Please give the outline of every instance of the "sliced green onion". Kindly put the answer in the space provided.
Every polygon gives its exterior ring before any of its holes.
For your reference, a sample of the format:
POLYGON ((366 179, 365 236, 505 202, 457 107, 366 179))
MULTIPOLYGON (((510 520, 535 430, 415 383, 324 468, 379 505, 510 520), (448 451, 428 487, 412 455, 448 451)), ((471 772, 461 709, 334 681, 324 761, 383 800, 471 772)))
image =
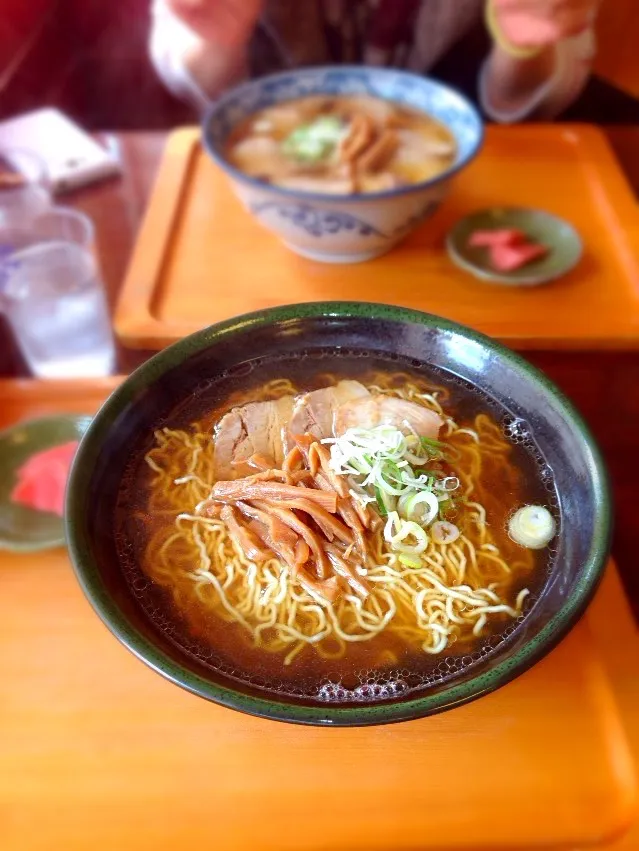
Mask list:
POLYGON ((425 490, 400 498, 398 505, 399 510, 407 519, 417 521, 425 526, 429 525, 439 512, 439 503, 437 498, 430 490, 425 490))
POLYGON ((421 568, 422 564, 421 560, 413 556, 403 553, 398 556, 399 562, 409 567, 414 568, 421 568))
POLYGON ((441 442, 432 438, 421 437, 420 442, 422 449, 426 452, 427 456, 436 457, 442 457, 444 453, 445 445, 441 442))
POLYGON ((545 507, 537 505, 528 505, 519 509, 511 518, 509 522, 509 534, 512 540, 524 547, 531 549, 543 549, 556 534, 556 524, 552 515, 545 507))
POLYGON ((449 461, 460 458, 460 453, 457 447, 451 445, 431 438, 420 438, 421 445, 428 457, 426 458, 435 460, 442 459, 449 461))
POLYGON ((388 517, 388 512, 385 506, 382 498, 381 491, 376 486, 375 491, 376 501, 379 512, 382 517, 388 517))
POLYGON ((425 437, 421 437, 420 441, 423 447, 432 447, 440 449, 445 447, 447 445, 437 439, 425 437))
POLYGON ((398 551, 410 554, 418 554, 424 551, 428 545, 428 537, 423 528, 413 521, 400 521, 400 526, 399 530, 391 539, 391 544, 394 549, 398 551), (415 544, 406 543, 406 540, 412 538, 415 540, 415 544))
POLYGON ((383 517, 387 517, 389 513, 395 510, 396 506, 396 501, 394 497, 385 493, 377 487, 375 489, 375 496, 377 505, 381 516, 383 517))
POLYGON ((441 502, 450 505, 450 494, 461 486, 457 476, 435 476, 424 468, 432 454, 446 448, 446 444, 431 438, 420 438, 414 432, 406 434, 394 426, 383 425, 368 429, 357 427, 349 429, 338 437, 324 439, 323 443, 330 444, 330 465, 336 474, 350 477, 351 487, 368 495, 370 500, 376 503, 380 516, 386 519, 385 538, 395 549, 412 551, 427 544, 428 538, 424 530, 439 516, 441 502), (402 543, 410 534, 411 523, 419 529, 414 535, 414 543, 409 545, 402 543))
POLYGON ((397 511, 393 511, 388 513, 388 518, 384 530, 384 537, 387 542, 391 542, 396 530, 399 530, 401 521, 397 511))
POLYGON ((338 117, 330 116, 320 116, 313 121, 298 127, 290 133, 282 143, 282 149, 285 155, 306 162, 318 162, 330 156, 345 132, 345 127, 338 117))
POLYGON ((404 494, 410 485, 403 480, 403 473, 393 461, 385 461, 381 467, 377 480, 378 487, 388 493, 398 496, 404 494))
POLYGON ((357 474, 369 474, 372 468, 372 463, 367 462, 367 456, 364 455, 360 458, 355 458, 350 461, 350 465, 354 470, 357 474))
POLYGON ((453 491, 459 488, 460 484, 459 478, 455 476, 448 476, 436 481, 434 487, 437 489, 447 491, 453 491))
POLYGON ((433 539, 436 543, 445 544, 453 543, 455 541, 460 537, 460 530, 456 525, 445 521, 437 521, 432 524, 431 531, 433 539))
POLYGON ((376 502, 375 497, 369 495, 367 492, 360 489, 351 487, 349 489, 349 493, 352 498, 358 502, 363 506, 376 502))
POLYGON ((416 467, 422 467, 426 465, 430 459, 428 456, 419 456, 414 454, 410 452, 406 452, 405 457, 406 461, 416 467))

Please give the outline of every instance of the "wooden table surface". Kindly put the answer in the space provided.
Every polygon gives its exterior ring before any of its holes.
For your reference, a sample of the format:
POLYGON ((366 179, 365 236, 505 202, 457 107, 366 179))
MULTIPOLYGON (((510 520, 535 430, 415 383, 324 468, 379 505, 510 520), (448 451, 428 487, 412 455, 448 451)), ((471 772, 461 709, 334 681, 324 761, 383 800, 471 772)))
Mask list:
MULTIPOLYGON (((599 442, 609 467, 614 491, 616 520, 613 551, 636 616, 639 620, 639 566, 634 563, 639 544, 639 352, 572 352, 528 351, 525 356, 558 384, 582 412, 599 442)), ((87 213, 96 222, 98 246, 112 309, 121 285, 164 147, 166 133, 148 133, 125 133, 118 136, 124 170, 123 177, 76 192, 62 200, 87 213)), ((629 180, 639 199, 639 128, 607 128, 607 134, 629 180)), ((26 370, 12 342, 5 324, 0 327, 0 376, 27 375, 26 370)), ((127 373, 152 353, 119 349, 119 370, 127 373)))

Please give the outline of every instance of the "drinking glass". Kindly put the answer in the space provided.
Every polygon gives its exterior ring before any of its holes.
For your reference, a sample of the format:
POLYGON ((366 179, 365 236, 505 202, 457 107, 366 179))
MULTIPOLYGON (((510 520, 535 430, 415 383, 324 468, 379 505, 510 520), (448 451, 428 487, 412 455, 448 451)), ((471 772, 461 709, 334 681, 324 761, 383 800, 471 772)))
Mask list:
POLYGON ((105 293, 94 251, 94 228, 89 218, 71 208, 55 207, 27 223, 18 216, 0 227, 0 305, 6 314, 22 353, 33 374, 43 378, 84 377, 111 374, 115 363, 115 350, 105 293))
POLYGON ((46 166, 36 154, 26 150, 0 147, 0 226, 6 225, 10 219, 15 221, 18 217, 26 222, 38 217, 51 207, 51 196, 46 166))

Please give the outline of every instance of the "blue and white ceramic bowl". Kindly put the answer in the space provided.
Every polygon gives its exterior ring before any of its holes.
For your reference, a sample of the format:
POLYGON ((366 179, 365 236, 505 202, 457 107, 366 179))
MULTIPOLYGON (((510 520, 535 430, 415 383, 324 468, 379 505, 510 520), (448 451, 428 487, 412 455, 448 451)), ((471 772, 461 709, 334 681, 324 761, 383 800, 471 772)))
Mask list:
POLYGON ((311 67, 280 73, 251 81, 229 92, 214 104, 204 119, 203 132, 205 146, 212 158, 229 176, 239 198, 262 225, 275 233, 295 252, 315 260, 337 263, 361 262, 383 254, 435 212, 448 191, 452 178, 473 159, 480 149, 483 137, 482 121, 476 109, 463 96, 442 83, 403 71, 359 66, 311 67), (228 163, 224 157, 224 144, 231 130, 245 117, 267 106, 303 96, 322 93, 336 95, 370 95, 401 103, 425 112, 444 123, 454 134, 457 144, 457 156, 453 166, 436 178, 412 186, 371 194, 335 196, 297 191, 273 186, 246 175, 228 163))

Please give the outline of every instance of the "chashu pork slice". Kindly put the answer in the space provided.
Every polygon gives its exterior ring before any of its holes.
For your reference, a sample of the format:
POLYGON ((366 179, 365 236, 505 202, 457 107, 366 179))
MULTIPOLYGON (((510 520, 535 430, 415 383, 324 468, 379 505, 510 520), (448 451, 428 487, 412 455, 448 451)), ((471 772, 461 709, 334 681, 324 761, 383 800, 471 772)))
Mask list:
POLYGON ((336 413, 342 405, 359 400, 369 399, 371 394, 360 382, 352 380, 342 380, 333 386, 310 392, 297 399, 289 426, 290 435, 299 435, 310 434, 316 438, 321 439, 333 436, 333 426, 336 413))
POLYGON ((381 395, 371 395, 367 398, 361 398, 348 401, 341 405, 336 412, 334 423, 335 436, 340 436, 350 428, 359 428, 370 429, 380 425, 392 425, 406 434, 415 432, 422 437, 437 439, 443 420, 437 413, 412 402, 394 397, 381 395))
POLYGON ((258 455, 271 459, 277 468, 281 468, 287 449, 287 428, 293 412, 294 397, 285 396, 277 400, 251 403, 234 408, 221 418, 215 430, 214 470, 216 480, 231 480, 245 477, 256 472, 247 462, 251 456, 258 455))

